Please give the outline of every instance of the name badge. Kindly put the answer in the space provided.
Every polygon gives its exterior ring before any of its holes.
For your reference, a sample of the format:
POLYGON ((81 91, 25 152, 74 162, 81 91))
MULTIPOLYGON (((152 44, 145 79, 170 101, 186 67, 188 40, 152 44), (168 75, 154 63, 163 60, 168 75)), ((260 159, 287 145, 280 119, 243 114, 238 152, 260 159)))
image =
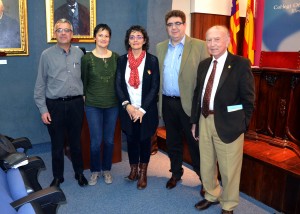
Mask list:
POLYGON ((244 109, 243 108, 242 104, 238 104, 240 105, 235 105, 227 106, 227 110, 228 112, 232 112, 240 110, 244 109))

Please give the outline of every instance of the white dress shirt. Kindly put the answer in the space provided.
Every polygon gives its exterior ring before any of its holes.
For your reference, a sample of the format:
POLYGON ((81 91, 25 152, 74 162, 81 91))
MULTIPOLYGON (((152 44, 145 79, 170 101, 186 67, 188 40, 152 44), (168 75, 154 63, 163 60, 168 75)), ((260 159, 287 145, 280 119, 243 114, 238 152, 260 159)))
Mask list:
POLYGON ((129 62, 127 62, 127 64, 125 74, 125 79, 127 87, 128 92, 130 97, 131 102, 131 106, 132 105, 140 110, 145 114, 146 112, 145 110, 141 108, 142 94, 142 85, 144 69, 145 66, 146 54, 138 68, 139 77, 140 83, 138 88, 136 89, 129 84, 129 80, 131 68, 130 70, 129 66, 129 62))
POLYGON ((213 68, 213 61, 216 60, 217 60, 216 71, 213 84, 210 101, 209 106, 209 110, 214 110, 214 100, 216 92, 218 85, 222 72, 224 65, 228 54, 227 50, 222 56, 217 59, 213 58, 211 62, 210 66, 205 79, 204 86, 202 91, 201 106, 202 108, 203 99, 206 88, 206 87, 208 80, 213 68))

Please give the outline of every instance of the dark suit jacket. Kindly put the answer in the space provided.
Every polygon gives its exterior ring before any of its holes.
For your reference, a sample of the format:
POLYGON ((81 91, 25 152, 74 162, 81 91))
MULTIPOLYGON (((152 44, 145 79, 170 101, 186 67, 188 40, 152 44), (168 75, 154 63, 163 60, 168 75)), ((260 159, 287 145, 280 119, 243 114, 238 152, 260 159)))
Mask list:
MULTIPOLYGON (((155 132, 157 128, 158 124, 158 116, 157 99, 159 88, 159 66, 157 57, 156 57, 148 53, 147 52, 143 76, 142 89, 142 102, 141 107, 147 112, 143 117, 141 127, 141 140, 152 136, 155 132)), ((125 74, 127 62, 127 54, 118 57, 116 80, 116 89, 120 104, 120 117, 122 130, 128 135, 132 135, 132 122, 126 110, 122 108, 121 103, 127 100, 130 101, 129 93, 128 92, 125 78, 125 74)))
MULTIPOLYGON (((233 55, 229 53, 225 62, 216 93, 214 101, 214 120, 217 132, 221 140, 226 143, 229 143, 235 140, 238 136, 246 131, 248 127, 254 107, 255 93, 254 77, 253 76, 249 60, 239 56, 233 55), (229 106, 242 104, 243 109, 238 111, 228 112, 227 107, 229 106)), ((201 97, 205 79, 209 67, 212 60, 211 57, 200 62, 197 73, 197 85, 195 89, 192 106, 191 123, 195 124, 199 122, 201 111, 201 97)))
MULTIPOLYGON (((79 3, 76 4, 78 4, 79 22, 79 30, 78 34, 81 35, 90 35, 90 14, 88 9, 83 5, 79 3)), ((64 4, 55 10, 54 15, 54 23, 56 23, 56 21, 62 18, 66 18, 68 20, 72 23, 72 18, 69 14, 69 8, 67 3, 64 4)))

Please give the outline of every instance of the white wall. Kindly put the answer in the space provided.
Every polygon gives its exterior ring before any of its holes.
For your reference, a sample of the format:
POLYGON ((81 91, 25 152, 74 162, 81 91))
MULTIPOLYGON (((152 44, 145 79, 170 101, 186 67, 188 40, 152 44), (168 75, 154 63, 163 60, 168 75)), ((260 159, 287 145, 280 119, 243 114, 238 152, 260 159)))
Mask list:
POLYGON ((190 35, 191 21, 191 0, 173 0, 172 3, 172 11, 173 9, 182 10, 184 13, 185 11, 186 17, 186 21, 187 25, 186 32, 187 35, 190 35))
MULTIPOLYGON (((200 13, 214 14, 221 15, 225 15, 230 16, 231 12, 231 8, 232 0, 190 0, 191 2, 191 8, 190 12, 193 13, 193 12, 200 13)), ((239 0, 239 9, 240 17, 245 17, 246 15, 247 0, 239 0)))
MULTIPOLYGON (((191 13, 203 13, 212 14, 225 15, 230 16, 231 12, 231 6, 232 0, 173 0, 172 3, 172 9, 178 9, 184 11, 186 15, 187 21, 186 20, 187 25, 186 34, 190 36, 191 29, 190 31, 191 25, 191 13)), ((247 0, 239 0, 239 5, 240 17, 245 17, 246 15, 247 0)))

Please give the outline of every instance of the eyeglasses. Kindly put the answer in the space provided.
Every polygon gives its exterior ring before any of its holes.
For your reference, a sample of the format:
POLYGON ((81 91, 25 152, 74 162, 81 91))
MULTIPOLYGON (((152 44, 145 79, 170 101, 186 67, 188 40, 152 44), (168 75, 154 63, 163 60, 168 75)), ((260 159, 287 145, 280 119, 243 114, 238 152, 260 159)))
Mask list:
POLYGON ((72 32, 72 30, 67 28, 63 29, 62 28, 58 28, 58 30, 57 28, 55 32, 60 33, 62 33, 64 31, 66 33, 72 32))
POLYGON ((178 28, 180 25, 185 24, 182 22, 176 22, 174 23, 169 23, 165 24, 168 25, 166 26, 170 28, 174 26, 178 28))
POLYGON ((133 36, 129 36, 129 40, 136 40, 134 39, 138 40, 142 40, 144 37, 140 35, 135 36, 131 35, 133 36))

